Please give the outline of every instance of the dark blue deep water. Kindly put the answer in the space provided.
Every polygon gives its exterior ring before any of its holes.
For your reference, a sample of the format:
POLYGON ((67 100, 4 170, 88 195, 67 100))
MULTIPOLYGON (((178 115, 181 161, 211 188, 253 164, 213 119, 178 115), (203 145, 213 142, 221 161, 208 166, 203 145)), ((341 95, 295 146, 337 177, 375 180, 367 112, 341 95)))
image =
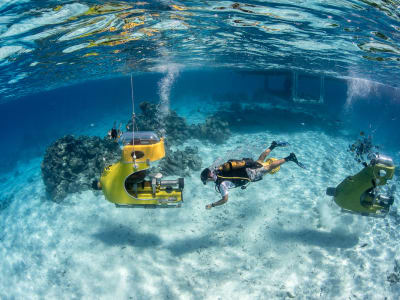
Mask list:
MULTIPOLYGON (((393 87, 359 79, 341 79, 330 77, 324 78, 323 104, 315 104, 320 98, 320 77, 301 73, 300 82, 297 93, 303 93, 314 98, 306 103, 293 102, 292 88, 293 74, 289 71, 268 71, 206 70, 180 72, 171 87, 169 98, 173 109, 183 109, 187 100, 198 102, 197 107, 203 107, 212 104, 218 107, 228 107, 234 102, 252 106, 267 104, 285 107, 294 110, 307 110, 313 114, 319 115, 322 123, 328 120, 355 133, 363 131, 372 133, 376 142, 396 150, 400 143, 400 135, 398 134, 400 109, 399 90, 393 87)), ((127 122, 130 117, 131 105, 130 77, 124 76, 119 78, 90 81, 52 90, 35 93, 1 105, 1 126, 6 143, 2 149, 4 153, 1 158, 2 168, 8 169, 21 159, 41 155, 49 143, 66 134, 94 134, 104 136, 112 125, 114 115, 121 122, 127 122), (99 123, 105 118, 110 120, 109 126, 99 128, 99 123)), ((136 110, 140 111, 138 104, 143 101, 158 103, 160 96, 159 84, 163 77, 162 73, 142 74, 135 77, 135 86, 136 110)), ((276 128, 275 121, 284 122, 266 115, 264 120, 257 119, 243 125, 250 127, 261 124, 260 130, 276 128)), ((307 130, 306 127, 297 128, 301 120, 291 130, 307 130)))

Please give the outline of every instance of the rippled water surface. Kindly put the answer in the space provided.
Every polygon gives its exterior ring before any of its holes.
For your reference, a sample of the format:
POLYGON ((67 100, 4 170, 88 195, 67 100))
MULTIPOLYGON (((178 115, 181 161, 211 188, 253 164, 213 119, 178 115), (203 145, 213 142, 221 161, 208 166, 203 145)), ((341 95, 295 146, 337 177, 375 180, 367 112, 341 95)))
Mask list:
POLYGON ((0 3, 0 83, 2 98, 15 97, 37 90, 46 89, 84 80, 114 76, 135 71, 164 70, 166 63, 186 68, 227 68, 253 70, 261 70, 278 68, 306 70, 315 73, 365 78, 397 86, 399 79, 400 2, 396 1, 289 1, 139 1, 47 1, 9 1, 0 3))

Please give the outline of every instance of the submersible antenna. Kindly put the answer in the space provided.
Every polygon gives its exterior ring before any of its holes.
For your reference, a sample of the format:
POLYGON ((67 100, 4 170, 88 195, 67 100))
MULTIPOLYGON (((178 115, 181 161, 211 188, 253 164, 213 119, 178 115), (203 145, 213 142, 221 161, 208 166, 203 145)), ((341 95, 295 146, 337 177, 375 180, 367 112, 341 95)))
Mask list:
POLYGON ((135 169, 137 166, 136 161, 136 157, 134 145, 134 122, 135 116, 134 103, 133 86, 133 80, 132 73, 130 77, 131 87, 131 91, 132 109, 132 141, 133 149, 132 156, 135 169))

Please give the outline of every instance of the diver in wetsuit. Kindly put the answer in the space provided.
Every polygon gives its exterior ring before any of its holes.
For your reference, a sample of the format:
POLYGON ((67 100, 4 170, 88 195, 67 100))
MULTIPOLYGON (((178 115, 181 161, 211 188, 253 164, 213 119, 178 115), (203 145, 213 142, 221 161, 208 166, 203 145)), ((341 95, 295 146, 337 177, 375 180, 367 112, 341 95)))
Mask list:
POLYGON ((373 145, 372 140, 372 136, 368 134, 368 137, 365 137, 365 134, 362 130, 360 133, 361 138, 357 139, 357 141, 351 145, 349 145, 349 151, 354 153, 355 157, 355 159, 357 162, 365 164, 367 162, 366 161, 365 157, 377 150, 379 150, 379 146, 375 145, 373 145))
MULTIPOLYGON (((120 127, 117 131, 116 127, 116 123, 114 122, 112 129, 109 130, 108 134, 109 138, 115 141, 118 139, 121 134, 121 132, 120 127)), ((120 126, 121 128, 121 123, 120 126)))
POLYGON ((263 175, 272 172, 286 162, 290 161, 294 162, 303 168, 305 168, 297 159, 295 153, 290 153, 290 155, 285 158, 264 162, 266 158, 274 148, 279 147, 287 146, 289 143, 273 141, 268 149, 262 152, 256 162, 251 159, 231 160, 213 169, 207 168, 203 170, 200 177, 204 185, 209 181, 215 182, 216 189, 220 192, 222 197, 219 201, 206 205, 206 209, 210 209, 213 207, 225 204, 228 200, 229 189, 241 186, 243 190, 248 183, 258 181, 262 179, 263 175))

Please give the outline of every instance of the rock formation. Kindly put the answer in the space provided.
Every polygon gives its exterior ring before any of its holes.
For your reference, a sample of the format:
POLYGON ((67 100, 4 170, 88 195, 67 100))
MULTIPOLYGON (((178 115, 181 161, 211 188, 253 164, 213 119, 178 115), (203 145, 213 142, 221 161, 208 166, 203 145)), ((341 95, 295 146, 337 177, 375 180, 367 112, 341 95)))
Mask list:
POLYGON ((54 201, 59 202, 63 200, 67 194, 89 189, 93 180, 98 179, 105 166, 114 162, 120 158, 120 149, 118 143, 107 139, 103 139, 96 137, 81 136, 76 138, 71 134, 59 139, 47 148, 41 167, 43 180, 45 184, 47 192, 54 201))

